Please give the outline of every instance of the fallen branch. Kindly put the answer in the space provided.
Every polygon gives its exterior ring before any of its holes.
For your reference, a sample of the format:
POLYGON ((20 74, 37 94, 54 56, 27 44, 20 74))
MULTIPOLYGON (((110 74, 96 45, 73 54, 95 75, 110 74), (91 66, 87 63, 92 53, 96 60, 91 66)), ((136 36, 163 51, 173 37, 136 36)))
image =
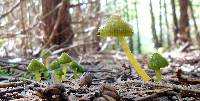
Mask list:
POLYGON ((10 83, 0 83, 0 88, 13 87, 21 86, 27 83, 25 82, 14 82, 10 83))
POLYGON ((181 83, 185 84, 189 84, 193 85, 200 84, 200 80, 190 80, 186 78, 184 78, 180 75, 182 75, 182 71, 183 70, 179 69, 176 74, 178 79, 178 82, 181 83))
POLYGON ((181 95, 186 95, 190 94, 192 96, 200 96, 200 89, 193 89, 186 86, 177 85, 175 84, 165 83, 159 82, 161 83, 149 82, 145 82, 138 80, 134 80, 125 82, 126 84, 129 83, 137 83, 143 85, 148 85, 157 87, 166 88, 172 89, 172 90, 180 92, 181 95))
POLYGON ((179 101, 183 101, 180 99, 180 95, 179 94, 175 92, 170 90, 171 89, 165 89, 167 90, 163 90, 154 94, 144 97, 136 99, 136 101, 143 101, 154 100, 152 99, 156 100, 154 99, 159 98, 163 96, 176 96, 178 100, 179 101))

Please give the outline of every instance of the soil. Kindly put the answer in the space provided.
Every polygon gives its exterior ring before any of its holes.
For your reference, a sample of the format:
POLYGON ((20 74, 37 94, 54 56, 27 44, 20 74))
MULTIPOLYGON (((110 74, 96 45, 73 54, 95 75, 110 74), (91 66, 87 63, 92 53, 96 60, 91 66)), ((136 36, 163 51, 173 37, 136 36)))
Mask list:
MULTIPOLYGON (((164 55, 168 56, 170 63, 168 67, 162 69, 163 79, 159 82, 156 81, 154 72, 146 67, 148 58, 145 56, 138 56, 138 60, 147 73, 152 77, 152 81, 145 82, 139 77, 126 58, 122 53, 104 53, 89 55, 84 55, 81 59, 80 63, 84 66, 85 72, 81 79, 77 80, 73 79, 73 72, 67 72, 67 76, 66 80, 61 83, 57 83, 52 84, 51 82, 44 80, 42 82, 38 82, 34 80, 22 78, 21 75, 26 73, 25 69, 18 70, 22 67, 27 64, 21 64, 14 67, 8 69, 12 72, 12 76, 0 76, 0 99, 3 101, 11 100, 20 101, 75 101, 79 100, 80 101, 200 101, 200 50, 192 50, 192 51, 176 52, 167 53, 164 55), (15 69, 15 73, 11 69, 15 69)), ((9 67, 10 64, 1 61, 1 65, 9 67)))

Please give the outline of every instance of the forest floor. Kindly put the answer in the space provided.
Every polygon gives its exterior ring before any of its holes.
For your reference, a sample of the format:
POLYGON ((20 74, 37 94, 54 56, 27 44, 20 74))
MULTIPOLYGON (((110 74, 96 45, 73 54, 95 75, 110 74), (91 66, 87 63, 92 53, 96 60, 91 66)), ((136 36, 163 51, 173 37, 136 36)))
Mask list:
MULTIPOLYGON (((138 60, 142 65, 147 73, 153 78, 151 81, 147 82, 142 81, 133 68, 131 68, 129 62, 122 53, 117 54, 115 53, 104 53, 100 54, 88 55, 82 57, 81 62, 87 72, 78 80, 72 79, 73 72, 67 72, 68 79, 61 84, 53 84, 49 85, 43 81, 43 83, 28 79, 18 78, 25 73, 23 67, 19 65, 15 66, 15 73, 10 68, 12 64, 1 60, 0 63, 3 67, 9 68, 9 71, 12 72, 11 76, 0 76, 0 99, 4 101, 10 100, 23 101, 47 101, 49 100, 56 101, 117 101, 121 100, 122 101, 200 101, 200 50, 196 50, 186 49, 187 50, 175 51, 166 53, 170 58, 170 63, 168 67, 162 69, 163 76, 163 80, 158 83, 155 79, 155 75, 153 71, 147 68, 147 64, 148 60, 146 56, 138 56, 138 60), (89 86, 81 86, 85 84, 89 86), (16 71, 18 69, 18 74, 16 71)), ((22 61, 21 65, 26 65, 22 61)))

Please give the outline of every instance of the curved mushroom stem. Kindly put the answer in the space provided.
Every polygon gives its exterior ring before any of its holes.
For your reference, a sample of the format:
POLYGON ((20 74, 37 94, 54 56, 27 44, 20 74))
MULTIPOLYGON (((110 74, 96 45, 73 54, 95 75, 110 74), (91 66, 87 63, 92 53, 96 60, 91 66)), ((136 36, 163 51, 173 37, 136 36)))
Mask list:
POLYGON ((117 37, 119 38, 119 42, 120 42, 124 51, 130 62, 137 72, 142 78, 143 80, 148 81, 151 79, 146 73, 139 65, 136 59, 132 53, 131 52, 124 38, 125 37, 117 37))
POLYGON ((156 74, 157 81, 160 81, 162 79, 162 75, 160 71, 161 70, 155 70, 155 74, 156 74))

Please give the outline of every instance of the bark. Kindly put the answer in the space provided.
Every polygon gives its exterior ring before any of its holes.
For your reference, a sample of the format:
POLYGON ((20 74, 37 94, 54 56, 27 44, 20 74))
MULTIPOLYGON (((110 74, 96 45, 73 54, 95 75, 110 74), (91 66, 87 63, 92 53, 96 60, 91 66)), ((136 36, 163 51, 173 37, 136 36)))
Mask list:
POLYGON ((173 21, 173 25, 174 39, 174 43, 178 42, 177 41, 177 35, 179 31, 178 24, 177 16, 176 13, 175 0, 171 0, 172 10, 173 21))
POLYGON ((185 42, 183 43, 190 41, 189 27, 189 23, 188 10, 189 0, 179 0, 180 10, 180 18, 179 22, 180 30, 179 35, 180 33, 179 38, 180 42, 185 42))
POLYGON ((58 4, 62 3, 62 5, 59 9, 55 11, 44 19, 43 21, 45 25, 44 24, 44 29, 45 33, 44 42, 45 42, 47 47, 50 47, 52 45, 60 45, 61 43, 65 43, 66 46, 70 45, 72 43, 73 37, 74 34, 70 25, 71 23, 71 17, 69 11, 70 4, 69 0, 42 0, 42 8, 43 14, 44 16, 54 9, 58 4))
POLYGON ((152 1, 150 0, 150 5, 149 3, 150 8, 151 20, 152 20, 151 25, 152 33, 153 37, 154 45, 155 48, 159 48, 161 46, 159 42, 157 34, 156 35, 155 21, 154 13, 153 12, 152 1))

